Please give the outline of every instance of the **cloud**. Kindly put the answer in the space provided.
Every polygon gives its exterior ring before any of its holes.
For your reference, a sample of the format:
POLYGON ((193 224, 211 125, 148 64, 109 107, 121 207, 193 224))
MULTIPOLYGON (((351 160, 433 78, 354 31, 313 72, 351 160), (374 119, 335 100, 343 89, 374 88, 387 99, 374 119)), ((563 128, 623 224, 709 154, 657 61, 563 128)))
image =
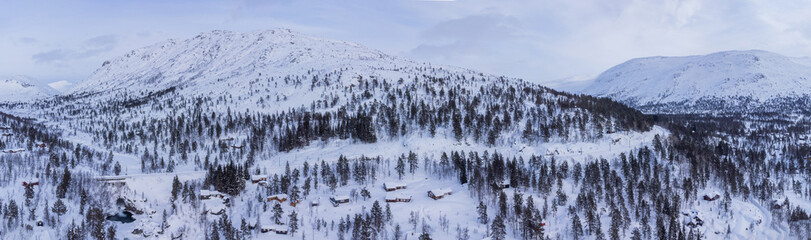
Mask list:
POLYGON ((104 35, 85 40, 77 49, 56 49, 42 52, 32 55, 32 59, 37 63, 57 63, 71 60, 82 59, 99 56, 104 53, 112 51, 115 47, 118 41, 117 37, 113 35, 104 35))
POLYGON ((19 39, 20 42, 26 44, 32 44, 37 43, 37 39, 32 37, 23 37, 19 39))
POLYGON ((75 55, 72 51, 64 49, 55 49, 57 50, 52 50, 35 54, 32 57, 33 60, 38 63, 48 63, 62 61, 68 59, 71 55, 75 55))

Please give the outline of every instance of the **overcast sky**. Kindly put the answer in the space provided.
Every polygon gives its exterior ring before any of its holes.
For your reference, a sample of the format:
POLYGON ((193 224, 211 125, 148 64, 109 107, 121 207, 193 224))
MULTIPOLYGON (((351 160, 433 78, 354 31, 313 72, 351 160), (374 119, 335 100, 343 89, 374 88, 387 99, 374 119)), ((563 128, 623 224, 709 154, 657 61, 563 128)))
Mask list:
POLYGON ((551 84, 555 80, 594 75, 631 58, 658 55, 695 55, 727 50, 761 49, 791 56, 811 56, 811 0, 785 1, 778 0, 756 1, 722 0, 699 1, 610 0, 512 1, 409 1, 386 0, 364 1, 341 0, 329 1, 116 1, 32 1, 0 2, 0 75, 26 75, 48 82, 63 80, 75 82, 83 80, 105 61, 134 49, 172 38, 189 38, 199 33, 216 29, 250 31, 282 27, 312 35, 356 42, 388 53, 418 60, 459 66, 491 73, 518 77, 534 82, 551 84))

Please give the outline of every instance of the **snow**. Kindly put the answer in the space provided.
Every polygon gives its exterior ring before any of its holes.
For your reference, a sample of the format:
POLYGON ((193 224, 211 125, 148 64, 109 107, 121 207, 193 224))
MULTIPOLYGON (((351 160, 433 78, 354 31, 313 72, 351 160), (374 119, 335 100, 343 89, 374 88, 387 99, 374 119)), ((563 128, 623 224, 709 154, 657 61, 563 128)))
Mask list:
POLYGON ((613 67, 599 75, 591 85, 583 89, 583 93, 611 98, 634 105, 646 105, 666 103, 694 102, 701 99, 749 97, 757 101, 765 101, 774 98, 803 96, 811 93, 811 63, 801 58, 792 58, 769 52, 756 50, 747 51, 729 51, 697 56, 671 57, 649 57, 633 59, 613 67))
POLYGON ((39 85, 35 84, 36 80, 25 76, 14 76, 10 77, 0 77, 0 96, 0 102, 27 102, 38 99, 46 98, 58 94, 58 91, 48 86, 39 85))

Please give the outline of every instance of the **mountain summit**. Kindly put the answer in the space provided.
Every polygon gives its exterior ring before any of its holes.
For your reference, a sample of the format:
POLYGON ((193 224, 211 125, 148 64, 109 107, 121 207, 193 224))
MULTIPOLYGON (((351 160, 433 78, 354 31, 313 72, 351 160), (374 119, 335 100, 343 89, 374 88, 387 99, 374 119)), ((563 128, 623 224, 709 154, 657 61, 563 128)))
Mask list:
POLYGON ((811 61, 805 58, 792 58, 769 52, 757 50, 729 51, 697 56, 671 57, 650 57, 633 59, 609 69, 598 76, 592 85, 584 89, 584 93, 611 98, 650 112, 661 112, 749 110, 784 104, 788 102, 795 102, 799 99, 806 99, 811 91, 811 61))
POLYGON ((344 68, 363 66, 373 67, 382 63, 395 61, 395 58, 351 42, 323 39, 300 34, 287 29, 274 29, 245 33, 217 30, 200 34, 190 39, 180 40, 173 39, 132 51, 125 55, 103 63, 89 78, 73 87, 70 92, 91 92, 111 90, 156 90, 178 85, 185 86, 205 85, 212 82, 240 79, 252 79, 261 76, 281 76, 291 72, 327 72, 344 68))
POLYGON ((59 93, 58 91, 46 85, 39 85, 35 84, 36 81, 30 77, 17 75, 19 76, 0 77, 0 96, 0 101, 7 102, 20 102, 43 98, 55 95, 59 93))

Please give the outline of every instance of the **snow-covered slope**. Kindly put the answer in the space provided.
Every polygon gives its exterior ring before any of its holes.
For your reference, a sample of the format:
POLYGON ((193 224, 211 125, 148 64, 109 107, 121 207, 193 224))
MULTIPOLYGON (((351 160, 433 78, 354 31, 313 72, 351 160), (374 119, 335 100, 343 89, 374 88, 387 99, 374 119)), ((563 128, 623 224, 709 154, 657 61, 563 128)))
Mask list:
POLYGON ((311 37, 285 29, 272 30, 243 33, 217 30, 200 34, 194 38, 183 40, 172 39, 150 46, 132 51, 124 56, 106 62, 87 79, 73 87, 70 92, 100 91, 125 89, 130 91, 163 89, 172 86, 192 87, 199 91, 203 87, 208 90, 223 90, 222 85, 272 76, 284 76, 290 73, 317 72, 327 72, 352 67, 366 67, 370 69, 382 64, 403 64, 409 62, 389 56, 381 52, 348 42, 311 37))
POLYGON ((37 85, 33 83, 35 82, 32 78, 25 76, 13 76, 9 77, 0 77, 0 102, 21 102, 48 97, 58 94, 59 92, 52 88, 46 85, 37 85))
POLYGON ((713 105, 728 108, 757 106, 778 101, 806 98, 811 91, 811 63, 805 58, 792 58, 769 52, 756 50, 720 52, 701 56, 669 57, 650 57, 633 59, 611 68, 599 75, 592 85, 584 89, 584 93, 612 98, 634 106, 643 107, 677 105, 706 110, 710 110, 713 105), (712 103, 723 103, 718 105, 712 103))

